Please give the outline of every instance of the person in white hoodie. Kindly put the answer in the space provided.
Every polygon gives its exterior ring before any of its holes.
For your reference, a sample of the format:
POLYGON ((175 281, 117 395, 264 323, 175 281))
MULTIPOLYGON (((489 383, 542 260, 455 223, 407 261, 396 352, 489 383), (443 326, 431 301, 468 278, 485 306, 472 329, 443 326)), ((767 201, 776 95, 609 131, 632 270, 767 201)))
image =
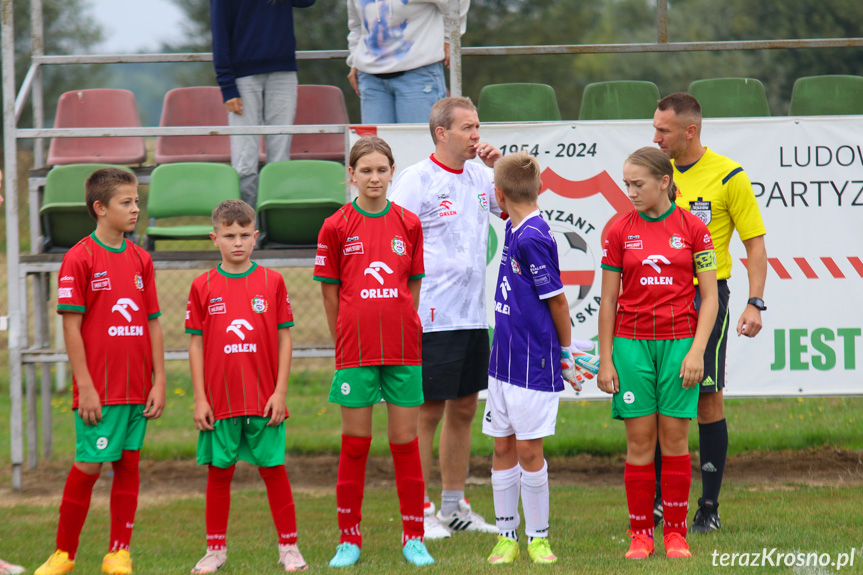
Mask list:
MULTIPOLYGON (((362 124, 401 123, 425 123, 435 102, 447 95, 443 64, 449 65, 449 33, 446 23, 450 0, 348 0, 348 41, 350 53, 347 63, 351 70, 348 76, 351 85, 361 100, 362 124)), ((460 35, 465 33, 470 0, 460 0, 460 35)))

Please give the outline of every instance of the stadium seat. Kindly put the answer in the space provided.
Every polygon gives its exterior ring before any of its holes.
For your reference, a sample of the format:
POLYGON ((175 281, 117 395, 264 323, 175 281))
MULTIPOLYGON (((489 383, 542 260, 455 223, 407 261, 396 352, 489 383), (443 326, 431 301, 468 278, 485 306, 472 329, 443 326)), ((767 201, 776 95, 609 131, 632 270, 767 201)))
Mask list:
MULTIPOLYGON (((67 92, 61 95, 58 104, 54 128, 131 127, 141 127, 134 94, 128 90, 112 89, 92 89, 67 92)), ((141 164, 146 159, 146 151, 143 137, 93 137, 91 138, 55 138, 51 141, 47 161, 48 165, 103 162, 113 164, 141 164)))
POLYGON ((260 242, 262 246, 276 247, 294 245, 315 245, 324 220, 346 203, 345 167, 337 162, 317 160, 292 160, 267 164, 260 172, 258 192, 258 209, 261 233, 260 242))
POLYGON ((225 200, 240 199, 239 176, 231 166, 220 164, 196 162, 198 163, 185 163, 163 164, 154 169, 151 175, 147 207, 147 213, 150 223, 146 230, 146 246, 148 250, 154 249, 156 240, 174 240, 207 239, 212 229, 212 224, 191 225, 155 226, 156 220, 188 216, 197 216, 210 217, 214 208, 225 200))
MULTIPOLYGON (((305 125, 348 124, 349 120, 343 92, 339 87, 323 85, 299 85, 295 125, 305 125)), ((345 163, 345 134, 297 134, 292 137, 290 154, 291 160, 328 160, 345 163)))
POLYGON ((478 107, 479 118, 481 122, 511 122, 526 121, 530 122, 551 121, 560 121, 561 117, 555 92, 551 86, 544 84, 526 83, 489 84, 483 87, 480 93, 478 107))
POLYGON ((113 166, 109 164, 75 164, 56 166, 49 171, 46 180, 40 213, 43 241, 42 252, 64 252, 96 229, 96 223, 87 210, 85 198, 85 182, 92 173, 102 168, 115 167, 130 171, 125 166, 113 166))
POLYGON ((634 119, 652 119, 660 96, 659 90, 654 83, 646 81, 608 81, 588 84, 585 88, 580 109, 579 120, 611 120, 634 119))
POLYGON ((789 115, 794 116, 827 115, 858 115, 863 114, 863 77, 852 75, 824 75, 798 78, 794 84, 792 92, 789 115))
POLYGON ((746 117, 763 117, 771 115, 763 84, 759 80, 751 78, 717 78, 699 80, 692 82, 689 87, 689 93, 700 102, 703 118, 746 117))
MULTIPOLYGON (((220 88, 212 86, 203 86, 172 89, 165 95, 159 127, 188 126, 228 126, 228 113, 224 105, 220 88)), ((185 162, 215 162, 226 163, 231 162, 230 136, 161 136, 157 138, 154 160, 158 164, 185 162)), ((266 162, 265 142, 263 137, 260 145, 259 162, 266 162)))

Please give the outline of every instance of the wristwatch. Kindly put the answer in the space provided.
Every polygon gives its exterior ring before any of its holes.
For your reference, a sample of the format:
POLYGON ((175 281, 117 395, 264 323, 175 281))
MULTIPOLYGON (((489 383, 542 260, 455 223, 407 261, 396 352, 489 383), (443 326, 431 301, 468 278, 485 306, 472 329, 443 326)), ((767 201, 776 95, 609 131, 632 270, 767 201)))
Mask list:
POLYGON ((753 297, 748 299, 748 305, 751 305, 764 312, 767 308, 763 300, 763 299, 757 297, 753 297))

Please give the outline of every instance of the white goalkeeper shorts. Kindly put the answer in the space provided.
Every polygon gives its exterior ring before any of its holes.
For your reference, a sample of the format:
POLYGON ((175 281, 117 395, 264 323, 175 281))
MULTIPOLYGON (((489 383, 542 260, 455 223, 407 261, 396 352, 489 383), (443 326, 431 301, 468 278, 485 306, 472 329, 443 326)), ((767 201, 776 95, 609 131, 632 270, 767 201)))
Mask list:
POLYGON ((507 437, 513 435, 519 440, 530 440, 554 435, 559 403, 559 392, 551 392, 526 389, 489 377, 486 403, 482 430, 485 435, 496 437, 507 437))

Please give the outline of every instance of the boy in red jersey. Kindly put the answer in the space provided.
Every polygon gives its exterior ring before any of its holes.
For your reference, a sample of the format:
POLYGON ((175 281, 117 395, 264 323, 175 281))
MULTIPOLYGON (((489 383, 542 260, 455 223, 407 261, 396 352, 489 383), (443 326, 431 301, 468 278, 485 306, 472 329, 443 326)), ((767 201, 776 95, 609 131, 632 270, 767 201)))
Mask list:
POLYGON ((64 256, 58 280, 58 311, 62 316, 65 343, 73 373, 73 407, 75 411, 76 441, 75 461, 66 481, 62 500, 55 553, 36 571, 36 575, 58 575, 71 572, 74 568, 80 533, 88 512, 92 490, 104 462, 111 462, 114 474, 110 498, 111 532, 109 553, 103 558, 102 571, 109 574, 124 575, 133 573, 129 550, 139 490, 139 452, 143 443, 147 420, 159 418, 164 408, 166 385, 162 335, 152 259, 146 251, 126 240, 123 234, 134 231, 139 212, 137 180, 131 172, 113 167, 95 171, 85 183, 87 209, 97 223, 96 230, 72 247, 64 256))
POLYGON ((612 417, 625 420, 627 447, 624 479, 630 520, 631 545, 625 556, 629 559, 644 559, 653 554, 653 502, 657 479, 653 462, 657 441, 662 455, 661 480, 664 512, 664 542, 667 558, 689 558, 686 520, 691 479, 691 463, 688 448, 689 420, 697 415, 698 387, 704 373, 704 353, 718 309, 716 259, 712 240, 705 224, 696 216, 675 206, 676 191, 671 161, 657 148, 641 148, 629 156, 624 165, 624 184, 635 209, 613 223, 605 240, 603 252, 602 301, 599 313, 600 364, 597 383, 600 390, 613 394, 612 417), (695 310, 694 276, 698 279, 702 300, 700 310, 695 310))
POLYGON ((403 528, 403 555, 410 564, 421 566, 434 563, 424 544, 423 509, 424 484, 417 440, 419 407, 423 402, 421 363, 422 328, 416 311, 424 269, 421 223, 415 214, 387 200, 386 192, 393 175, 394 161, 390 147, 380 137, 361 138, 350 151, 349 166, 351 181, 358 189, 359 197, 326 220, 319 234, 314 279, 320 281, 328 325, 335 344, 336 368, 329 399, 341 405, 342 437, 337 486, 337 505, 340 541, 330 567, 346 567, 358 563, 362 541, 360 525, 366 463, 371 441, 372 407, 384 398, 388 409, 388 436, 393 457, 403 528))
POLYGON ((198 465, 209 465, 206 499, 207 552, 192 570, 192 574, 213 573, 226 563, 226 535, 230 502, 230 487, 236 462, 240 459, 257 466, 266 486, 269 502, 279 541, 279 561, 288 572, 305 571, 308 567, 298 549, 295 510, 285 464, 285 437, 286 399, 292 352, 290 329, 294 322, 287 291, 282 276, 277 272, 259 266, 250 259, 257 236, 254 208, 239 200, 228 200, 217 206, 212 215, 214 232, 209 235, 221 253, 223 263, 195 279, 190 290, 186 318, 186 332, 191 334, 189 357, 195 402, 194 421, 199 433, 197 452, 198 465))

